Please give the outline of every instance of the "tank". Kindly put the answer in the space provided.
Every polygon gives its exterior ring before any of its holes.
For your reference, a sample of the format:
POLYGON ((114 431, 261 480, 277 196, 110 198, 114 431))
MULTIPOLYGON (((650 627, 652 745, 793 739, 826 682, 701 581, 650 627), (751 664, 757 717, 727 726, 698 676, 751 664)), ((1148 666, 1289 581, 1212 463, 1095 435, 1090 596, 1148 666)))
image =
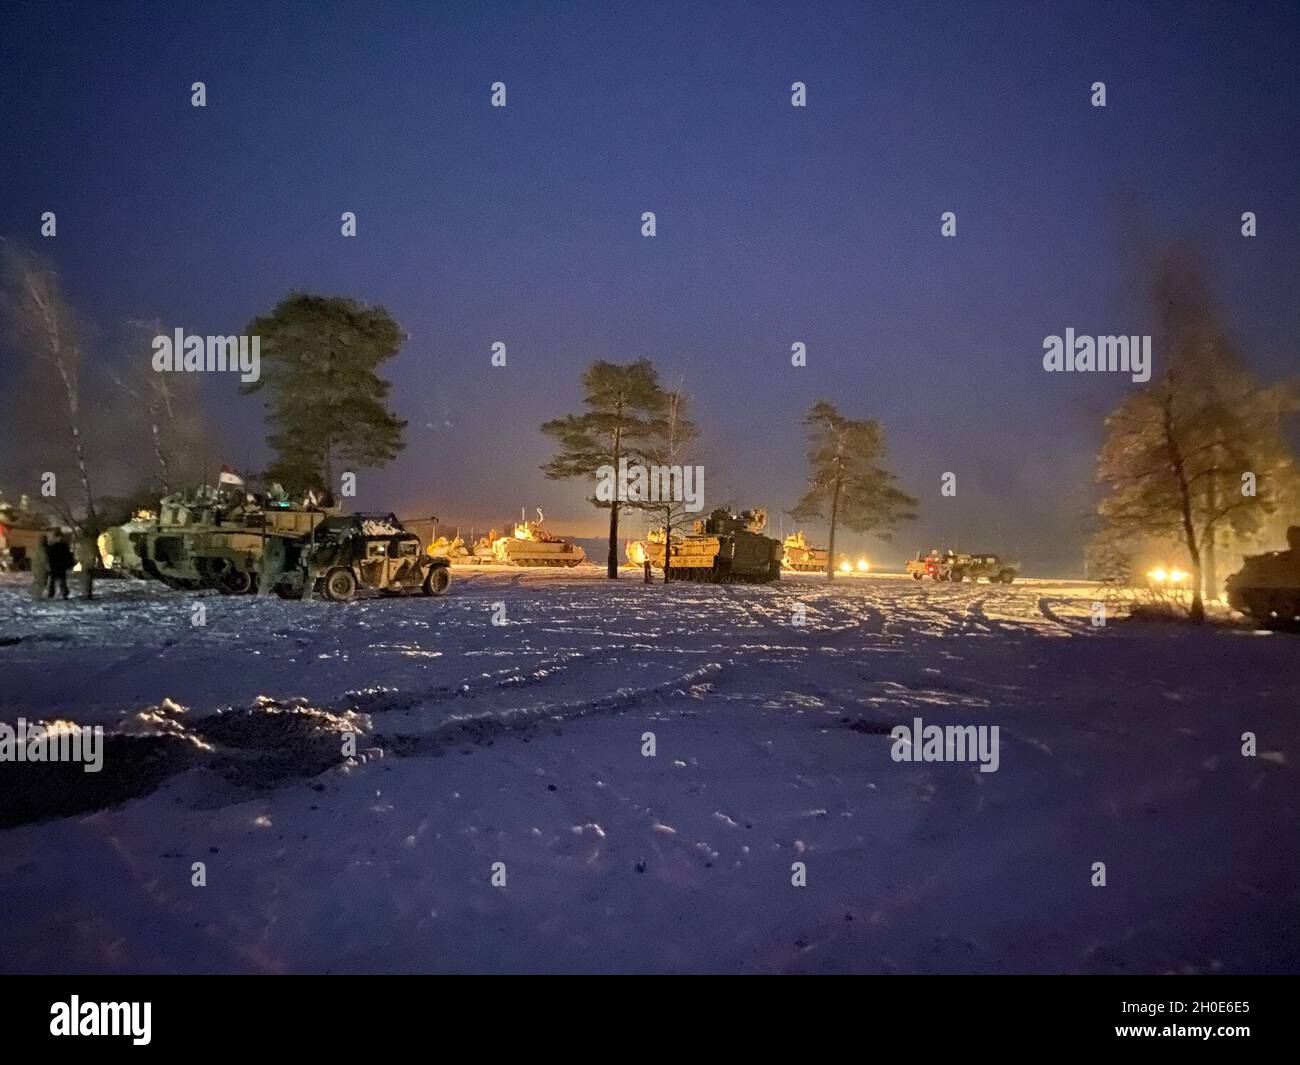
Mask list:
POLYGON ((725 509, 715 509, 708 517, 694 523, 694 532, 673 542, 669 554, 669 565, 673 579, 721 583, 740 581, 757 583, 780 579, 783 552, 780 541, 761 534, 766 524, 766 513, 760 509, 743 511, 738 516, 725 509))
POLYGON ((787 570, 798 572, 825 572, 829 561, 829 550, 822 548, 815 548, 808 544, 802 531, 796 531, 786 537, 783 546, 782 566, 787 570))
MULTIPOLYGON (((543 530, 539 514, 539 522, 522 521, 514 526, 513 535, 496 538, 490 541, 491 561, 498 563, 529 567, 561 566, 566 567, 577 566, 585 560, 585 552, 578 546, 543 530)), ((475 555, 480 554, 476 546, 475 555)))
POLYGON ((1241 570, 1229 577, 1226 584, 1229 605, 1264 625, 1279 628, 1300 629, 1300 526, 1291 526, 1287 532, 1288 549, 1245 557, 1241 570))

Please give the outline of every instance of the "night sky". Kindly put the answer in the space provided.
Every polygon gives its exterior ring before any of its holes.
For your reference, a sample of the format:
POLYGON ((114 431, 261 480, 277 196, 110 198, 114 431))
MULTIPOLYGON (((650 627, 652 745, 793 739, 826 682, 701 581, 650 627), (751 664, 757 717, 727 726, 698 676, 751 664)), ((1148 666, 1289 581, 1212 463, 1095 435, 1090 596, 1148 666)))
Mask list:
MULTIPOLYGON (((111 341, 126 319, 154 317, 197 334, 235 333, 295 288, 386 304, 411 337, 389 368, 399 414, 410 420, 405 453, 386 470, 361 473, 357 505, 479 524, 541 505, 555 531, 597 536, 605 517, 583 501, 589 485, 546 481, 537 468, 551 454, 539 423, 579 407, 578 373, 592 359, 652 358, 666 382, 685 381, 704 432, 708 502, 786 509, 799 497, 805 465, 801 417, 815 398, 830 398, 848 415, 881 419, 903 486, 921 499, 921 519, 888 546, 849 538, 884 562, 936 545, 1008 552, 1033 572, 1078 573, 1101 418, 1133 385, 1125 375, 1045 375, 1040 364, 1046 334, 1151 332, 1148 256, 1175 239, 1200 248, 1234 340, 1266 382, 1300 365, 1300 4, 1267 4, 505 4, 3 4, 0 23, 0 231, 55 259, 73 302, 98 330, 97 358, 128 358, 111 341), (57 212, 58 238, 39 237, 40 213, 57 212), (807 82, 808 107, 790 107, 790 84, 807 82), (508 107, 489 107, 492 82, 507 83, 508 107), (357 212, 358 237, 340 236, 341 212, 357 212), (657 212, 658 237, 640 236, 641 212, 657 212), (957 472, 957 497, 939 497, 942 472, 957 472), (957 212, 958 236, 940 238, 942 212, 957 212), (808 367, 790 367, 792 342, 808 344, 808 367), (1089 106, 1092 82, 1107 83, 1107 108, 1089 106), (207 83, 207 108, 190 106, 191 82, 207 83), (1255 211, 1260 235, 1242 238, 1240 215, 1255 211), (507 368, 488 362, 496 340, 508 344, 507 368)), ((266 460, 259 398, 239 398, 234 378, 205 385, 230 465, 259 467, 266 460)), ((3 432, 4 470, 29 469, 31 445, 3 432)), ((0 348, 0 378, 14 401, 15 357, 0 348)))

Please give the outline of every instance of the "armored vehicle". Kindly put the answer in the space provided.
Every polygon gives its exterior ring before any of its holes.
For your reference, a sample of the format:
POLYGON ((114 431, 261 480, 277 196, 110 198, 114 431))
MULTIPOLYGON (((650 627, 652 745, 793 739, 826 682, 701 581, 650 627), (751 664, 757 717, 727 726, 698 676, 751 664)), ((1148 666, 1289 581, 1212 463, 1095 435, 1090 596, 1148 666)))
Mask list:
POLYGON ((916 581, 928 577, 939 582, 948 579, 951 561, 955 557, 951 551, 941 555, 937 550, 933 549, 927 554, 918 553, 915 559, 908 560, 905 565, 905 569, 916 581))
POLYGON ((539 511, 539 522, 522 521, 514 526, 513 535, 493 539, 490 544, 493 561, 497 563, 531 567, 550 566, 574 567, 585 561, 585 553, 582 548, 542 529, 539 511))
POLYGON ((802 531, 797 531, 784 538, 782 563, 785 569, 798 572, 825 572, 829 561, 829 550, 822 548, 815 548, 808 544, 802 531))
POLYGON ((731 581, 764 582, 779 579, 783 552, 781 542, 760 533, 766 523, 765 511, 758 509, 734 515, 725 509, 714 509, 707 518, 694 523, 694 532, 671 543, 668 561, 673 579, 722 583, 731 581))
POLYGON ((1245 557, 1241 570, 1229 577, 1226 583, 1228 602, 1234 608, 1266 626, 1295 629, 1300 628, 1300 526, 1291 526, 1287 532, 1288 550, 1272 552, 1245 557))
POLYGON ((309 582, 314 592, 334 601, 350 601, 362 587, 388 593, 417 592, 432 596, 445 595, 450 583, 450 561, 444 556, 434 556, 421 551, 419 537, 405 529, 392 513, 327 516, 315 529, 310 538, 280 539, 263 560, 276 593, 286 598, 301 598, 309 582))
POLYGON ((111 573, 146 578, 150 576, 145 570, 132 536, 148 532, 155 527, 157 518, 153 511, 137 511, 127 523, 106 529, 97 539, 97 546, 103 566, 111 573))
POLYGON ((643 540, 629 541, 625 544, 625 555, 629 563, 635 566, 643 566, 648 559, 653 567, 660 569, 664 567, 665 551, 665 532, 661 529, 655 529, 650 531, 643 540))
POLYGON ((1017 568, 1004 562, 996 554, 957 554, 949 562, 947 579, 956 582, 969 579, 974 582, 981 578, 985 578, 991 582, 1011 583, 1017 575, 1017 568))
POLYGON ((32 555, 39 544, 41 537, 53 524, 52 520, 34 509, 27 496, 22 496, 16 505, 0 498, 0 571, 9 570, 21 571, 30 569, 32 555))
POLYGON ((312 505, 294 506, 279 492, 260 498, 226 487, 206 487, 190 493, 174 493, 161 500, 157 521, 140 529, 138 522, 109 531, 110 541, 118 539, 122 530, 142 572, 176 589, 215 588, 225 594, 241 594, 257 590, 262 559, 269 546, 283 555, 287 544, 310 537, 313 529, 332 511, 312 505))

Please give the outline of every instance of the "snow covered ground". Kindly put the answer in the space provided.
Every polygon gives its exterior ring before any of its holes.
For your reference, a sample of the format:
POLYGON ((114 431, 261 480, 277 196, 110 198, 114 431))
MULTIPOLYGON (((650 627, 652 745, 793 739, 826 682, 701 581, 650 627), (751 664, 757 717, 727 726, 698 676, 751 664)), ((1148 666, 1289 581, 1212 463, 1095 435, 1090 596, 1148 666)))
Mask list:
POLYGON ((0 721, 59 719, 106 726, 112 736, 101 771, 0 762, 0 969, 5 971, 174 972, 468 971, 1019 972, 1300 971, 1300 786, 1300 637, 1233 627, 1088 622, 1095 589, 1084 582, 940 585, 895 577, 791 578, 770 586, 646 586, 633 574, 615 585, 588 568, 563 572, 457 571, 447 598, 375 599, 345 605, 174 594, 153 583, 103 582, 96 603, 32 603, 12 577, 0 584, 0 721), (926 723, 1000 726, 998 771, 963 762, 895 762, 889 730, 919 717, 926 723), (206 863, 206 887, 192 887, 192 863, 206 863), (341 756, 345 733, 358 735, 356 758, 341 756), (1245 731, 1257 735, 1258 755, 1242 757, 1245 731), (1105 862, 1106 887, 1093 887, 1093 863, 1105 862), (792 886, 794 862, 805 866, 807 887, 792 886), (492 886, 493 863, 504 863, 506 886, 492 886), (643 734, 654 733, 657 755, 643 757, 643 734))

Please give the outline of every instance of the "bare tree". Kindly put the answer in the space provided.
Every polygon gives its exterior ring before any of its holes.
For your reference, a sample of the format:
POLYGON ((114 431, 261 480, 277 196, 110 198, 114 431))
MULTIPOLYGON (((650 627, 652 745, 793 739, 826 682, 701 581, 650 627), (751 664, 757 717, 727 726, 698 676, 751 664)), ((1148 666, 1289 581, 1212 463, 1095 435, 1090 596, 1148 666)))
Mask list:
MULTIPOLYGON (((121 421, 132 428, 131 439, 138 439, 142 434, 148 442, 148 483, 163 496, 198 478, 205 458, 211 451, 205 420, 198 399, 197 375, 156 372, 145 352, 153 338, 164 332, 161 320, 132 320, 132 336, 126 369, 109 372, 109 377, 128 404, 121 421)), ((133 448, 127 459, 140 476, 139 450, 133 448)))
MULTIPOLYGON (((659 467, 651 475, 661 477, 661 487, 667 486, 667 477, 680 472, 683 487, 686 475, 685 460, 694 456, 692 452, 699 436, 697 426, 688 416, 689 399, 679 383, 678 389, 665 392, 665 404, 659 438, 647 447, 645 457, 652 467, 659 467)), ((673 498, 675 492, 661 492, 659 500, 640 504, 644 510, 661 527, 664 537, 664 583, 669 582, 671 572, 669 564, 673 532, 687 524, 686 500, 673 498)))
POLYGON ((68 440, 81 488, 83 515, 79 522, 65 500, 55 496, 55 506, 67 520, 93 533, 98 525, 85 446, 80 388, 82 360, 81 330, 75 314, 64 297, 57 273, 49 262, 5 239, 3 245, 5 291, 4 310, 19 343, 30 357, 40 403, 48 399, 68 440))

